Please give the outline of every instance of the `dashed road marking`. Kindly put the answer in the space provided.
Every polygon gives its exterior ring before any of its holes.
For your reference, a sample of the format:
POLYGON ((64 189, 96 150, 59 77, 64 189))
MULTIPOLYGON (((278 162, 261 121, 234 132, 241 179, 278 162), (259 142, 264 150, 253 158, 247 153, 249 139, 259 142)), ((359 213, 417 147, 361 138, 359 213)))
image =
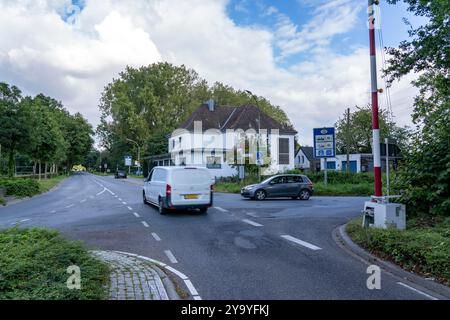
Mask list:
POLYGON ((117 199, 120 201, 122 201, 122 199, 120 198, 117 199))
POLYGON ((132 213, 138 218, 140 218, 140 215, 136 212, 132 213))
POLYGON ((229 212, 229 211, 220 207, 213 207, 216 209, 222 212, 226 212, 224 213, 228 212, 229 212))
POLYGON ((71 204, 67 206, 64 208, 69 208, 74 207, 74 204, 71 204))
POLYGON ((129 206, 126 207, 131 211, 134 210, 129 206))
POLYGON ((49 213, 56 213, 56 210, 53 210, 49 213))
POLYGON ((176 264, 174 263, 178 263, 177 259, 175 257, 171 251, 169 250, 165 250, 164 252, 170 261, 170 262, 176 264))
POLYGON ((281 237, 287 240, 295 243, 308 248, 312 250, 321 250, 321 248, 309 243, 296 238, 289 235, 282 235, 281 237))
POLYGON ((194 296, 193 299, 196 300, 201 300, 203 299, 199 296, 194 296))
POLYGON ((145 221, 141 221, 144 226, 144 227, 148 228, 149 226, 145 221))
POLYGON ((122 204, 127 205, 127 202, 122 201, 122 204))
POLYGON ((245 219, 241 220, 245 223, 249 224, 256 227, 261 227, 264 226, 251 220, 245 219))
POLYGON ((413 291, 426 297, 431 300, 440 300, 436 298, 421 291, 412 287, 401 282, 397 282, 397 284, 398 284, 413 291))
POLYGON ((152 237, 157 241, 161 241, 161 238, 155 233, 151 233, 152 237))
POLYGON ((82 203, 83 203, 87 201, 87 199, 84 199, 79 202, 82 203))

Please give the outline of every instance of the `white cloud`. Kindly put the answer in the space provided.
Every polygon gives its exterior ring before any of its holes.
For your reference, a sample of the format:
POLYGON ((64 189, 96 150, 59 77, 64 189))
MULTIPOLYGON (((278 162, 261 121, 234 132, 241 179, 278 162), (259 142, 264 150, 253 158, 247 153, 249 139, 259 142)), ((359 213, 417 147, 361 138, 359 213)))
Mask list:
MULTIPOLYGON (((81 111, 95 126, 99 120, 98 104, 101 91, 126 65, 139 66, 162 60, 191 67, 210 82, 220 81, 240 89, 248 89, 259 95, 265 96, 285 110, 299 132, 301 142, 310 144, 312 128, 316 126, 332 125, 348 106, 365 105, 370 99, 369 61, 367 48, 355 48, 351 54, 340 55, 322 50, 334 34, 344 32, 350 27, 336 17, 354 16, 355 8, 329 8, 326 4, 316 9, 314 18, 299 32, 293 22, 286 20, 285 28, 272 32, 267 29, 237 26, 226 14, 227 1, 191 0, 167 0, 149 1, 139 0, 127 2, 116 0, 86 1, 86 6, 78 16, 74 26, 63 21, 59 16, 67 9, 68 1, 0 1, 0 80, 16 84, 30 94, 42 92, 60 99, 73 111, 81 111), (285 39, 285 54, 291 54, 303 46, 313 44, 312 58, 286 69, 277 66, 274 55, 274 43, 279 43, 280 39, 285 39), (323 21, 328 30, 321 30, 320 25, 323 21)), ((409 85, 402 84, 403 95, 409 96, 409 85)), ((269 10, 275 15, 277 11, 269 10)))

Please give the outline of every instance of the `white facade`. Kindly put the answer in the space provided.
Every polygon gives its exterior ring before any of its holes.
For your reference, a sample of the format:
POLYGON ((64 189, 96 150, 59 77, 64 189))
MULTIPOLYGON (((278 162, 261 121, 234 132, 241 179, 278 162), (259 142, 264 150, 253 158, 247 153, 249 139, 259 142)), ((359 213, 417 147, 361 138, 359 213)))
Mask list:
MULTIPOLYGON (((343 163, 347 161, 347 155, 336 155, 336 157, 328 158, 327 157, 328 170, 332 170, 341 171, 345 168, 346 164, 343 163), (335 167, 331 166, 334 162, 335 167)), ((350 164, 350 168, 352 168, 352 162, 355 163, 356 161, 356 171, 357 173, 361 172, 361 158, 362 154, 350 154, 349 157, 350 164)), ((321 170, 325 170, 325 159, 321 158, 323 159, 320 159, 320 166, 321 170)))
POLYGON ((295 168, 299 169, 303 169, 307 170, 311 168, 311 166, 310 162, 307 157, 304 153, 302 149, 300 148, 295 157, 295 168))
MULTIPOLYGON (((237 161, 234 157, 234 152, 235 148, 239 149, 238 142, 242 136, 242 132, 232 131, 222 132, 214 129, 210 129, 201 134, 182 130, 173 133, 169 140, 169 152, 172 156, 173 161, 175 165, 190 165, 201 166, 209 168, 212 175, 216 177, 229 177, 238 175, 237 161)), ((266 157, 264 164, 270 163, 270 167, 262 170, 262 175, 273 174, 289 170, 294 169, 294 159, 295 155, 294 144, 294 135, 270 134, 264 138, 269 142, 269 157, 266 157), (279 164, 279 139, 287 139, 289 147, 288 153, 282 154, 282 159, 287 163, 279 164)), ((246 138, 253 138, 257 133, 250 130, 246 132, 246 138)), ((255 151, 248 154, 250 158, 254 157, 255 151)))

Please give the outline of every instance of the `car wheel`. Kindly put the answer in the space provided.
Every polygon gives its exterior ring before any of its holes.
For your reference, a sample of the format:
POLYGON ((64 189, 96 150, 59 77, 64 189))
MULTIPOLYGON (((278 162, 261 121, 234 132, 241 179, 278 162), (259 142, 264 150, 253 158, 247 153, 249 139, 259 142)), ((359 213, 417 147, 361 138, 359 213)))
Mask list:
POLYGON ((167 209, 164 208, 163 201, 161 197, 159 200, 158 210, 161 215, 165 215, 167 213, 167 209))
POLYGON ((143 202, 144 204, 148 204, 145 194, 145 191, 143 191, 143 202))
POLYGON ((263 190, 257 190, 255 193, 254 198, 259 201, 264 200, 266 197, 266 192, 263 190))
POLYGON ((310 190, 304 189, 300 191, 299 198, 301 200, 308 200, 310 198, 311 194, 310 190))
POLYGON ((200 208, 199 210, 201 214, 206 214, 208 210, 208 208, 200 208))

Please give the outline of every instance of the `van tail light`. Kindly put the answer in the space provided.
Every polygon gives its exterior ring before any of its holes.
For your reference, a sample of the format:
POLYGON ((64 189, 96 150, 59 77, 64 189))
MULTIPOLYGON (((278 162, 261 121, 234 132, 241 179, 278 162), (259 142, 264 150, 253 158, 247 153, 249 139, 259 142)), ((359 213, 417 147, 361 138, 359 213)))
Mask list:
POLYGON ((171 194, 171 185, 167 184, 166 189, 166 195, 168 198, 171 194))

